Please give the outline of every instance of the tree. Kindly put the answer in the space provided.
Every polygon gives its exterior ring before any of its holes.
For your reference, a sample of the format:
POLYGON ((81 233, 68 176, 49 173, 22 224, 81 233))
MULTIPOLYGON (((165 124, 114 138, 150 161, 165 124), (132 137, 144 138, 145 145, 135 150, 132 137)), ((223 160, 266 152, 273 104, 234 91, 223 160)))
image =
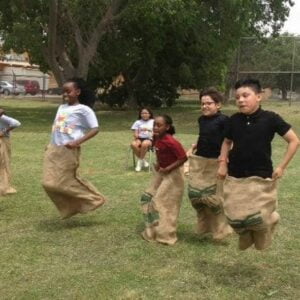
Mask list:
POLYGON ((92 0, 88 1, 78 0, 10 0, 0 3, 0 26, 5 43, 5 47, 28 51, 33 61, 38 63, 46 69, 51 69, 60 85, 67 77, 78 76, 86 78, 96 86, 102 86, 107 90, 106 96, 115 100, 114 94, 123 101, 129 101, 132 106, 152 103, 159 105, 163 102, 171 105, 177 97, 177 88, 201 88, 208 85, 216 85, 223 88, 229 58, 242 35, 255 34, 264 34, 271 31, 277 32, 288 14, 292 1, 288 0, 145 0, 92 0), (113 78, 122 73, 125 80, 123 86, 112 88, 113 78))
MULTIPOLYGON (((264 86, 273 88, 277 88, 281 90, 282 99, 287 101, 287 94, 291 87, 291 71, 300 71, 300 38, 290 34, 284 34, 275 38, 257 39, 244 39, 241 41, 240 56, 240 63, 239 70, 245 72, 250 71, 254 72, 255 77, 259 78, 264 86), (259 73, 255 75, 255 70, 259 73)), ((295 81, 299 86, 299 76, 294 76, 295 81)))
POLYGON ((0 19, 1 23, 2 33, 6 48, 12 48, 18 51, 28 51, 33 62, 37 62, 45 69, 49 69, 53 72, 57 82, 61 85, 66 78, 77 76, 87 79, 90 63, 97 53, 101 39, 106 32, 109 31, 127 3, 127 0, 120 0, 104 1, 90 0, 86 6, 86 1, 80 0, 51 0, 47 1, 37 0, 10 0, 5 2, 0 2, 1 15, 0 19))

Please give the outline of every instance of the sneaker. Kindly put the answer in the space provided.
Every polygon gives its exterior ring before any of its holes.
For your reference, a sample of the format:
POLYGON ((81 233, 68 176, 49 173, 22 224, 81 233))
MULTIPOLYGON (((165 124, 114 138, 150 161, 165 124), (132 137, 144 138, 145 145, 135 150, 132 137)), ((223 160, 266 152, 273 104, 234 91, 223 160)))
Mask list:
POLYGON ((143 167, 148 168, 149 167, 149 163, 145 160, 143 160, 143 167))
POLYGON ((142 168, 142 160, 138 159, 137 162, 135 170, 136 172, 140 172, 142 168))

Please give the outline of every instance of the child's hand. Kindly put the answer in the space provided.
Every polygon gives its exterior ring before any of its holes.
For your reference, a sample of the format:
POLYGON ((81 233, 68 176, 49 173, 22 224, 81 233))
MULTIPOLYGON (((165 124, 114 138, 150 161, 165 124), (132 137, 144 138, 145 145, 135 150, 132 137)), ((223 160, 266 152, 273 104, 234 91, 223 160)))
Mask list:
POLYGON ((273 171, 272 178, 273 179, 278 179, 282 177, 284 172, 283 168, 279 167, 278 167, 273 171))
POLYGON ((6 112, 2 109, 0 109, 0 117, 6 112))
POLYGON ((219 168, 217 172, 217 178, 221 179, 225 179, 226 176, 228 172, 227 164, 223 163, 222 162, 219 166, 219 168))
POLYGON ((158 171, 159 172, 165 174, 167 174, 171 171, 167 168, 169 167, 163 168, 160 167, 158 171))
POLYGON ((153 165, 156 172, 159 172, 160 167, 159 166, 157 163, 154 163, 153 165))
POLYGON ((72 141, 70 142, 66 144, 65 143, 65 147, 67 147, 69 149, 74 149, 79 147, 81 145, 77 142, 79 141, 72 141))

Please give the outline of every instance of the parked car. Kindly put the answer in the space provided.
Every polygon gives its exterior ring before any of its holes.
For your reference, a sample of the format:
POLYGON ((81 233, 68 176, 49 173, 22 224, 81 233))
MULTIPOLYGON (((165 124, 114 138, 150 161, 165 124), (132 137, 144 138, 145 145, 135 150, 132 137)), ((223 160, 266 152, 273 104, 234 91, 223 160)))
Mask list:
POLYGON ((59 87, 55 87, 57 88, 49 88, 47 91, 48 94, 51 95, 62 95, 63 91, 63 89, 59 87))
POLYGON ((24 86, 25 90, 25 93, 28 94, 35 95, 40 92, 40 89, 39 82, 35 80, 17 80, 16 83, 20 85, 24 86))
POLYGON ((17 84, 13 85, 11 82, 7 81, 0 81, 0 93, 1 93, 5 95, 15 94, 13 95, 25 94, 25 88, 21 85, 17 84))

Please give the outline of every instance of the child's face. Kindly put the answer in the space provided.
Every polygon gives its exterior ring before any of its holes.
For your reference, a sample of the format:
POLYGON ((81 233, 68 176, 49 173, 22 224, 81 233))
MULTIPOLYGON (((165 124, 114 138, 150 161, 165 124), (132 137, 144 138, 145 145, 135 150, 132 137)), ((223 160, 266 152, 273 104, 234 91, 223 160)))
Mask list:
POLYGON ((215 102, 209 95, 206 95, 202 96, 200 101, 202 113, 205 116, 212 116, 216 114, 219 110, 221 106, 220 104, 215 102))
POLYGON ((154 136, 159 137, 164 135, 170 127, 171 126, 167 125, 163 117, 156 117, 154 121, 153 134, 154 136))
POLYGON ((150 116, 150 114, 148 110, 147 109, 143 109, 141 112, 141 114, 140 114, 142 119, 145 121, 149 120, 150 116))
POLYGON ((236 104, 238 107, 240 112, 245 113, 243 114, 249 115, 255 112, 259 107, 261 99, 261 95, 260 93, 256 93, 252 88, 248 87, 240 87, 240 88, 236 90, 236 104))
POLYGON ((68 82, 63 85, 63 99, 67 101, 69 105, 74 105, 72 104, 78 103, 78 97, 80 94, 80 89, 78 89, 75 87, 73 82, 68 82))

